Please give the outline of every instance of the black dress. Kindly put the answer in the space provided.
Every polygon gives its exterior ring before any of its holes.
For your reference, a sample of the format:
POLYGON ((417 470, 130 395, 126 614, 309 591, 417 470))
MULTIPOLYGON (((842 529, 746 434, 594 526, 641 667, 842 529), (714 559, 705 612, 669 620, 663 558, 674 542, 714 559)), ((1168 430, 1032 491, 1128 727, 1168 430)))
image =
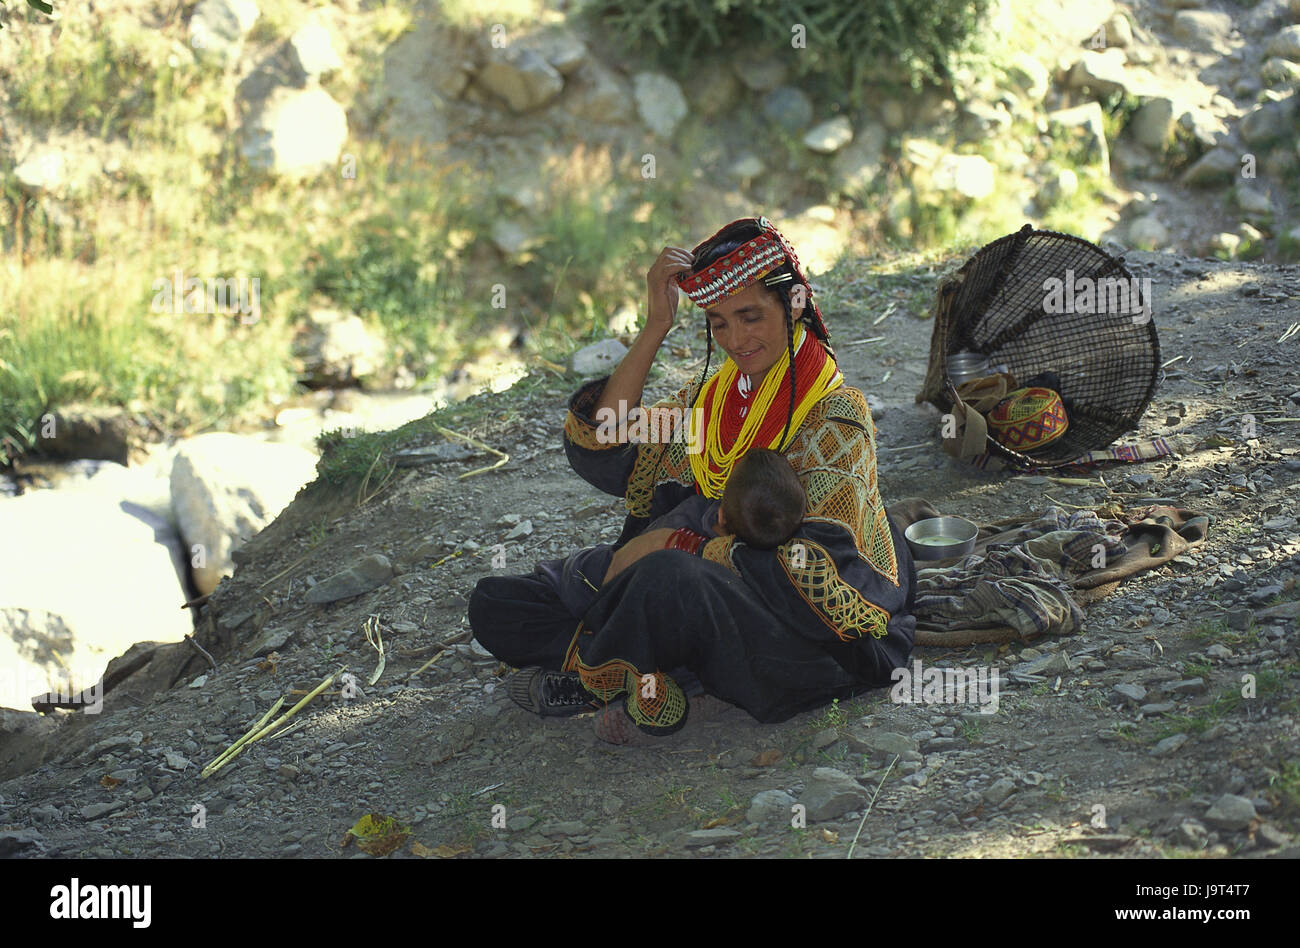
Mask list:
POLYGON ((628 714, 644 729, 665 734, 684 724, 688 703, 681 681, 743 708, 761 722, 778 722, 835 698, 891 684, 891 672, 909 661, 914 635, 915 568, 900 529, 888 519, 877 488, 873 422, 861 392, 841 385, 813 406, 785 453, 809 496, 805 520, 790 541, 773 550, 755 550, 727 535, 708 540, 699 557, 674 549, 647 554, 600 588, 614 549, 646 530, 657 517, 698 511, 697 493, 680 427, 694 393, 694 383, 649 410, 664 422, 656 443, 604 444, 592 415, 606 378, 584 385, 571 399, 565 426, 565 449, 573 470, 598 489, 625 498, 628 514, 619 542, 579 551, 564 559, 540 562, 530 576, 482 578, 470 598, 469 617, 476 638, 497 657, 514 666, 536 665, 579 672, 587 689, 606 702, 626 693, 628 714))

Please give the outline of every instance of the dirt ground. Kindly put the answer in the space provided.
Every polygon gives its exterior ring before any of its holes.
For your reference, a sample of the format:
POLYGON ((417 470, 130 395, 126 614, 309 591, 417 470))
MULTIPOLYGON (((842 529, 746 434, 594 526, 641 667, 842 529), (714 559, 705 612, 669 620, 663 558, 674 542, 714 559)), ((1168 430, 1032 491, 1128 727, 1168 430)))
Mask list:
MULTIPOLYGON (((359 508, 355 491, 308 490, 245 550, 245 561, 205 608, 198 637, 218 651, 216 675, 196 649, 174 685, 150 694, 143 673, 107 695, 102 715, 57 714, 58 721, 0 736, 0 844, 17 855, 369 857, 346 834, 368 812, 393 818, 409 831, 387 858, 567 856, 1028 856, 1296 856, 1300 820, 1297 633, 1300 453, 1300 416, 1300 334, 1278 341, 1300 317, 1300 271, 1133 252, 1126 260, 1137 277, 1151 277, 1166 375, 1139 433, 1186 435, 1196 448, 1181 458, 1105 468, 1089 487, 963 468, 939 450, 937 411, 912 401, 925 372, 931 324, 905 311, 826 312, 849 383, 876 397, 881 489, 886 501, 924 495, 941 508, 982 522, 1056 504, 1142 506, 1156 497, 1214 516, 1207 542, 1159 570, 1133 578, 1088 611, 1082 634, 1016 645, 915 652, 926 665, 994 665, 1002 674, 998 713, 985 715, 966 705, 894 704, 883 691, 768 726, 733 708, 650 748, 618 748, 597 741, 591 717, 541 721, 516 708, 505 695, 503 666, 468 641, 465 602, 476 580, 494 572, 529 572, 534 561, 617 536, 622 502, 598 493, 569 471, 559 438, 565 402, 577 381, 557 378, 527 395, 493 395, 491 416, 477 429, 511 460, 499 469, 458 481, 484 458, 410 467, 359 508), (359 678, 361 695, 318 697, 283 732, 262 741, 206 780, 199 771, 287 694, 286 708, 343 665, 359 678), (320 607, 304 601, 307 587, 372 552, 388 555, 400 574, 373 592, 320 607), (379 657, 361 630, 376 615, 388 657, 382 676, 366 685, 379 657), (1256 438, 1242 430, 1245 413, 1256 418, 1256 438)), ((672 367, 653 377, 648 397, 671 392, 688 373, 672 367)), ((703 351, 691 340, 692 352, 671 361, 688 368, 703 351)))

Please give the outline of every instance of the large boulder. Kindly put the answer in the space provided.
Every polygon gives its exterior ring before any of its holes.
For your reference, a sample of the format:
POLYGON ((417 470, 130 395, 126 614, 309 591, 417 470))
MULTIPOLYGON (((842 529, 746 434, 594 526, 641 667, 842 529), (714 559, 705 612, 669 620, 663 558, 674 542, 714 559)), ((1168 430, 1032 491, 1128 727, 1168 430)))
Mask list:
POLYGON ((1267 55, 1294 61, 1300 61, 1300 25, 1293 25, 1281 30, 1270 39, 1265 51, 1267 55))
POLYGON ((288 445, 267 443, 230 433, 209 433, 185 440, 177 446, 170 479, 172 505, 177 525, 186 546, 195 583, 201 593, 212 593, 223 576, 233 574, 231 551, 253 537, 272 521, 306 483, 314 479, 316 458, 310 451, 288 445))
POLYGON ((1129 92, 1131 80, 1125 71, 1126 56, 1121 48, 1109 48, 1099 52, 1090 50, 1084 51, 1069 73, 1068 84, 1071 88, 1086 88, 1095 96, 1104 97, 1116 92, 1129 92))
POLYGON ((954 193, 964 198, 978 200, 990 195, 994 191, 996 167, 981 155, 968 155, 946 154, 940 160, 934 170, 932 182, 934 187, 942 191, 954 193))
POLYGON ((32 697, 52 690, 70 696, 96 684, 108 661, 142 639, 177 642, 193 629, 189 613, 179 608, 186 598, 182 552, 168 520, 106 490, 38 490, 15 498, 0 499, 0 553, 0 669, 0 706, 30 710, 32 697))
POLYGON ((876 122, 868 121, 857 129, 852 141, 836 154, 832 162, 832 171, 841 189, 852 192, 864 192, 871 187, 882 168, 882 157, 887 135, 885 128, 876 122))
POLYGON ((43 416, 37 428, 37 450, 45 456, 58 459, 103 459, 125 465, 143 453, 142 421, 124 408, 75 403, 63 406, 43 416))
POLYGON ((336 167, 348 135, 346 110, 328 93, 317 85, 299 89, 283 86, 276 89, 253 111, 245 125, 242 153, 251 166, 282 176, 306 176, 336 167))
POLYGON ((1203 155, 1183 174, 1183 183, 1196 187, 1211 187, 1231 183, 1240 170, 1240 157, 1238 152, 1228 147, 1215 147, 1203 155))
POLYGON ((1237 127, 1241 136, 1248 144, 1255 145, 1267 143, 1286 134, 1288 130, 1294 130, 1297 111, 1297 103, 1300 97, 1293 93, 1285 98, 1263 102, 1240 119, 1237 127))

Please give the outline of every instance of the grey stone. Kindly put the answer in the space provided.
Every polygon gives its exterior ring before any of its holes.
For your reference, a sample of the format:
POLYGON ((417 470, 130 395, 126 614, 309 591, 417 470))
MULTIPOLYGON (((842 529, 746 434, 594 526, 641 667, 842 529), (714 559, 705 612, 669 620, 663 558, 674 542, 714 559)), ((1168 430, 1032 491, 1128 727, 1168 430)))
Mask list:
POLYGON ((777 56, 757 57, 745 62, 733 61, 736 74, 742 84, 752 91, 764 92, 772 90, 783 83, 788 73, 787 67, 777 56))
POLYGON ((180 754, 174 751, 168 751, 163 754, 166 766, 174 770, 182 771, 190 766, 190 761, 180 754))
POLYGON ((1177 681, 1163 685, 1163 690, 1169 694, 1198 694, 1202 693, 1207 689, 1204 680, 1198 676, 1194 678, 1177 681))
POLYGON ((709 829, 692 831, 686 834, 685 845, 689 848, 693 848, 731 842, 743 836, 739 831, 723 827, 717 827, 709 829))
POLYGON ((522 521, 508 532, 504 538, 506 540, 512 540, 531 535, 534 531, 532 521, 527 519, 522 521))
POLYGON ((1147 693, 1147 689, 1139 684, 1126 682, 1115 685, 1113 689, 1114 693, 1118 695, 1127 702, 1134 704, 1140 704, 1146 697, 1147 693))
POLYGON ((1227 40, 1233 29, 1233 22, 1230 14, 1204 10, 1179 10, 1174 16, 1172 23, 1172 31, 1175 37, 1195 49, 1223 54, 1228 52, 1227 40))
POLYGON ((1166 738, 1158 742, 1154 747, 1150 753, 1154 756, 1161 757, 1171 755, 1182 747, 1188 741, 1188 735, 1184 733, 1179 733, 1166 738))
POLYGON ((832 162, 832 170, 841 188, 847 191, 866 191, 871 187, 882 168, 882 157, 887 134, 883 126, 874 122, 867 122, 858 128, 852 141, 836 154, 832 162))
POLYGON ((372 554, 363 558, 350 567, 323 580, 310 590, 305 598, 308 603, 323 604, 357 596, 381 586, 393 577, 393 568, 387 557, 381 554, 372 554))
POLYGON ((34 807, 29 811, 32 818, 40 822, 49 822, 61 818, 61 810, 53 805, 44 805, 42 806, 34 807))
POLYGON ((772 824, 787 825, 792 815, 791 807, 797 802, 792 795, 780 789, 771 789, 754 794, 746 814, 747 821, 754 824, 763 825, 772 824))
POLYGON ((1164 147, 1171 139, 1173 134, 1175 114, 1175 104, 1171 97, 1165 96, 1154 96, 1141 105, 1131 118, 1128 129, 1135 139, 1141 144, 1147 147, 1157 149, 1164 147))
POLYGON ((1230 630, 1239 631, 1243 631, 1248 630, 1254 619, 1254 614, 1251 609, 1243 608, 1235 608, 1228 611, 1226 618, 1226 622, 1230 630))
POLYGON ((1231 831, 1246 829, 1257 816, 1253 803, 1247 798, 1232 794, 1223 794, 1207 811, 1204 817, 1206 823, 1216 828, 1231 831))
POLYGON ((124 798, 100 803, 90 804, 81 808, 80 815, 87 820, 93 820, 125 807, 129 804, 124 798))
POLYGON ((1265 48, 1266 55, 1294 61, 1300 61, 1300 23, 1285 28, 1274 34, 1265 48))
POLYGON ((1277 848, 1289 845, 1290 839, 1286 833, 1272 824, 1264 823, 1257 830, 1255 835, 1257 848, 1277 848))
POLYGON ((1166 714, 1174 710, 1177 706, 1172 702, 1159 702, 1141 705, 1139 709, 1141 713, 1148 716, 1152 716, 1166 714))
POLYGON ((780 86, 768 93, 763 99, 762 110, 765 117, 790 133, 798 133, 808 128, 813 118, 813 103, 802 90, 792 86, 780 86))
POLYGON ((590 828, 584 823, 580 821, 562 821, 545 824, 539 830, 540 834, 548 837, 561 836, 572 836, 590 834, 590 828))
POLYGON ((1217 659, 1224 659, 1232 657, 1233 651, 1222 644, 1216 643, 1209 646, 1206 650, 1206 656, 1217 659))
POLYGON ((244 41, 260 14, 257 4, 251 0, 202 0, 191 16, 188 29, 190 46, 198 58, 229 65, 237 61, 242 53, 244 41))
POLYGON ((1165 246, 1169 238, 1168 231, 1162 222, 1152 214, 1137 219, 1128 226, 1128 241, 1134 248, 1145 250, 1155 250, 1165 246))
POLYGON ((633 76, 633 97, 639 114, 646 127, 655 135, 665 139, 670 137, 678 124, 688 113, 687 103, 677 82, 663 73, 643 72, 633 76))
POLYGON ((858 726, 847 727, 842 736, 851 749, 859 753, 899 755, 909 752, 919 751, 919 743, 910 737, 894 732, 858 726))
POLYGON ((561 92, 564 86, 564 77, 538 51, 523 45, 512 44, 502 48, 493 50, 493 54, 477 75, 477 81, 485 88, 505 101, 512 111, 522 113, 547 104, 561 92))
POLYGON ((1232 149, 1222 146, 1218 146, 1208 151, 1185 172, 1182 179, 1185 184, 1197 187, 1208 187, 1221 185, 1231 182, 1240 169, 1240 155, 1232 149))
POLYGON ((591 344, 575 352, 571 359, 572 371, 581 376, 596 376, 612 372, 628 351, 627 347, 616 339, 608 338, 591 344))
POLYGON ((1281 57, 1270 57, 1263 65, 1260 70, 1260 77, 1263 82, 1270 86, 1292 85, 1300 81, 1300 64, 1281 57))
POLYGON ((1125 92, 1129 90, 1130 79, 1124 70, 1125 56, 1121 49, 1107 49, 1102 51, 1085 50, 1070 71, 1067 84, 1073 89, 1088 88, 1095 96, 1104 97, 1116 92, 1125 92))
POLYGON ((1192 819, 1182 821, 1174 833, 1174 838, 1177 843, 1188 848, 1199 849, 1203 848, 1208 840, 1208 832, 1205 826, 1199 821, 1192 819))
POLYGON ((1238 121, 1237 128, 1242 138, 1249 144, 1254 145, 1265 144, 1285 134, 1286 130, 1294 127, 1297 102, 1297 97, 1294 93, 1286 98, 1262 103, 1238 121))
POLYGON ((18 828, 20 829, 8 829, 0 831, 0 858, 10 858, 21 855, 29 856, 42 851, 44 838, 38 830, 18 828))
POLYGON ((983 792, 982 799, 991 806, 998 807, 1010 797, 1017 789, 1015 781, 1008 777, 1001 777, 983 792))
POLYGON ((806 807, 808 821, 816 822, 835 819, 867 802, 870 796, 866 790, 847 774, 835 769, 820 767, 815 770, 798 800, 806 807))
POLYGON ((1237 205, 1248 214, 1269 215, 1273 213, 1272 201, 1267 193, 1255 187, 1248 185, 1243 182, 1239 182, 1234 189, 1234 195, 1237 205))
POLYGON ((814 127, 803 137, 803 142, 810 150, 822 154, 833 154, 846 147, 853 139, 853 130, 848 118, 844 116, 837 116, 814 127))

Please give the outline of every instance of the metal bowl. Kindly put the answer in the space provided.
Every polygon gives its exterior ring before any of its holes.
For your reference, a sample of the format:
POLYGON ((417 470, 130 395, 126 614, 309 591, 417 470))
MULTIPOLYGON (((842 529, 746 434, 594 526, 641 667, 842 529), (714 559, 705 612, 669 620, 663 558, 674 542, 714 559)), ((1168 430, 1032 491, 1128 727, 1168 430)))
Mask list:
POLYGON ((946 363, 947 373, 955 388, 965 382, 992 374, 988 357, 982 354, 963 351, 948 356, 946 363))
POLYGON ((964 556, 972 552, 976 543, 978 528, 975 523, 960 517, 945 516, 918 521, 905 529, 905 538, 915 560, 938 560, 964 556))

